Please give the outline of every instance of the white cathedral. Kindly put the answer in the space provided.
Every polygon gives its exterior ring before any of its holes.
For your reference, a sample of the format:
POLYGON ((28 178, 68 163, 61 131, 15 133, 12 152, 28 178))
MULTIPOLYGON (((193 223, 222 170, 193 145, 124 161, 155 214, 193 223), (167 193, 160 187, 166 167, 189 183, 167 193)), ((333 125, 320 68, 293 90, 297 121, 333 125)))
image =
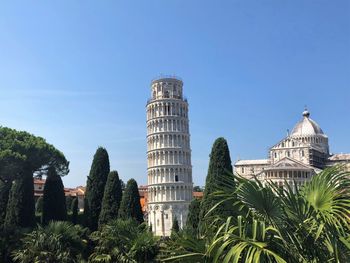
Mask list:
POLYGON ((327 136, 316 122, 311 119, 309 111, 305 110, 302 118, 295 126, 290 134, 275 145, 269 149, 268 159, 252 160, 238 160, 234 166, 235 173, 248 179, 255 177, 263 182, 270 181, 276 182, 278 186, 283 187, 286 182, 293 187, 294 182, 298 187, 308 180, 314 175, 320 172, 325 168, 339 164, 344 164, 346 169, 350 172, 350 154, 330 154, 328 140, 327 136))

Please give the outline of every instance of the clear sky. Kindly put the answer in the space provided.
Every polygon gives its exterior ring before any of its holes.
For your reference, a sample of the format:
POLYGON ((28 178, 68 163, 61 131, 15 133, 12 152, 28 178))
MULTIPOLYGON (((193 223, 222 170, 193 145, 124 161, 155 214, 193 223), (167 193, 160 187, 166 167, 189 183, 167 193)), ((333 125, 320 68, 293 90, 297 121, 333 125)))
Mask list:
POLYGON ((146 184, 146 101, 150 96, 150 81, 161 74, 174 74, 184 79, 184 92, 190 103, 190 125, 192 152, 193 176, 195 185, 204 185, 210 150, 214 139, 222 135, 228 140, 233 162, 239 158, 266 158, 268 148, 281 140, 300 118, 305 104, 330 139, 331 152, 350 152, 350 106, 350 1, 346 0, 211 0, 176 0, 74 1, 70 0, 34 1, 13 0, 0 2, 0 125, 27 131, 43 137, 62 151, 70 162, 70 173, 64 180, 66 186, 84 185, 97 146, 105 146, 110 154, 111 169, 117 169, 123 181, 133 177, 141 184, 146 184))

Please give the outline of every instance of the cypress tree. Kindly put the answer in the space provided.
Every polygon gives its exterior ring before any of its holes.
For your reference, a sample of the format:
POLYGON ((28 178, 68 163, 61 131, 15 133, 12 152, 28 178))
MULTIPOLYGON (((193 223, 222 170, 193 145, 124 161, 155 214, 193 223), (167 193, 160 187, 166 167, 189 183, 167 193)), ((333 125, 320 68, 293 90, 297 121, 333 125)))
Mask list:
POLYGON ((137 182, 133 179, 131 179, 127 182, 126 186, 122 199, 119 211, 119 217, 125 220, 128 219, 132 218, 141 223, 144 221, 143 216, 138 188, 137 182))
POLYGON ((5 225, 8 226, 27 227, 31 227, 35 225, 35 208, 34 191, 34 187, 33 174, 29 169, 25 169, 13 182, 10 191, 5 220, 5 225))
POLYGON ((66 196, 66 204, 67 212, 70 212, 70 210, 72 206, 72 202, 74 198, 71 196, 66 196))
POLYGON ((190 204, 189 207, 189 211, 186 223, 186 228, 192 233, 196 234, 198 230, 199 221, 200 221, 199 215, 200 213, 200 204, 201 204, 200 200, 196 199, 193 199, 190 204))
POLYGON ((107 223, 111 220, 117 218, 120 205, 122 197, 121 181, 120 180, 117 171, 113 171, 109 173, 106 184, 103 198, 101 212, 99 218, 99 226, 100 226, 107 223))
POLYGON ((4 223, 6 215, 6 210, 9 197, 9 195, 11 187, 11 183, 5 182, 4 182, 0 180, 0 228, 4 223))
POLYGON ((43 207, 43 197, 41 196, 37 199, 35 207, 36 208, 36 212, 38 213, 42 213, 43 207))
POLYGON ((78 212, 79 212, 78 209, 78 198, 74 198, 71 205, 72 215, 72 222, 73 224, 77 224, 78 212))
POLYGON ((45 224, 49 223, 49 221, 64 221, 67 219, 67 215, 66 202, 63 183, 61 178, 53 167, 50 167, 48 171, 43 194, 43 204, 42 219, 42 223, 45 224))
MULTIPOLYGON (((219 190, 223 187, 225 187, 225 183, 229 180, 227 178, 232 175, 233 172, 229 150, 227 142, 224 138, 220 137, 214 142, 210 156, 210 159, 208 173, 206 179, 206 183, 202 201, 200 207, 200 225, 204 225, 206 221, 211 220, 204 217, 212 207, 222 200, 219 198, 212 195, 215 191, 219 190)), ((229 203, 223 203, 216 208, 215 214, 221 217, 225 217, 229 215, 229 203)))
POLYGON ((93 231, 97 230, 99 217, 101 210, 101 208, 104 191, 105 186, 110 169, 109 158, 106 149, 99 147, 96 152, 94 156, 87 182, 86 193, 84 205, 84 211, 85 225, 93 231))

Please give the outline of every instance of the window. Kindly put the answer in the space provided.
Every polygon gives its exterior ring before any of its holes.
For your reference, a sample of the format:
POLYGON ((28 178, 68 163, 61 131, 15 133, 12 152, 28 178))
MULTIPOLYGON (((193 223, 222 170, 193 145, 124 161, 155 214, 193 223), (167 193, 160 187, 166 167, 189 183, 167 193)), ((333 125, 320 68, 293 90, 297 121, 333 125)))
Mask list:
POLYGON ((159 226, 159 219, 157 219, 157 226, 159 226))
POLYGON ((175 182, 178 182, 178 175, 175 175, 175 182))
POLYGON ((287 151, 287 156, 290 157, 290 153, 291 152, 287 151))
POLYGON ((304 157, 304 150, 301 151, 301 156, 304 157))
POLYGON ((168 219, 168 214, 165 214, 165 219, 168 219))
POLYGON ((276 159, 277 157, 277 153, 275 151, 274 156, 276 159))
POLYGON ((241 167, 241 173, 244 173, 244 167, 241 167))

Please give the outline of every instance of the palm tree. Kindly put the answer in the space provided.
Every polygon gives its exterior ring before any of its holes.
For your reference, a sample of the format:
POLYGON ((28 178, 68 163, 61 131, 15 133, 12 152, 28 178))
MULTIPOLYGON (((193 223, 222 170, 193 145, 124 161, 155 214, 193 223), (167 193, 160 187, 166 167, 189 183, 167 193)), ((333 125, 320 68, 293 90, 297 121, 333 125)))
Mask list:
POLYGON ((125 220, 117 219, 119 220, 111 221, 108 224, 103 226, 101 230, 92 233, 91 238, 95 244, 94 252, 89 256, 89 262, 102 262, 106 263, 115 262, 122 262, 139 263, 154 262, 156 256, 158 252, 158 239, 149 231, 148 226, 144 223, 140 225, 137 221, 131 219, 125 220))
POLYGON ((70 263, 80 262, 82 258, 85 247, 85 243, 86 230, 77 225, 73 225, 67 222, 51 221, 46 227, 38 226, 37 229, 26 235, 22 240, 22 244, 21 248, 13 252, 13 260, 16 262, 27 263, 34 262, 57 263, 55 262, 70 263))
MULTIPOLYGON (((227 187, 221 191, 214 193, 217 197, 221 197, 222 202, 231 201, 237 211, 222 224, 223 217, 213 221, 205 235, 200 237, 200 241, 209 244, 201 254, 206 258, 211 258, 213 262, 276 262, 280 263, 289 262, 347 262, 350 257, 350 184, 349 173, 344 172, 340 166, 326 169, 306 183, 299 189, 288 186, 283 190, 270 181, 264 187, 257 179, 250 181, 238 176, 231 176, 237 182, 236 187, 230 191, 227 187)), ((191 245, 185 246, 181 237, 178 242, 178 250, 173 249, 173 253, 168 253, 167 261, 182 261, 178 258, 190 255, 193 250, 191 245)), ((206 214, 215 214, 215 209, 220 203, 206 214)), ((187 243, 197 242, 192 236, 192 241, 187 243)), ((203 262, 198 259, 191 262, 203 262)))

